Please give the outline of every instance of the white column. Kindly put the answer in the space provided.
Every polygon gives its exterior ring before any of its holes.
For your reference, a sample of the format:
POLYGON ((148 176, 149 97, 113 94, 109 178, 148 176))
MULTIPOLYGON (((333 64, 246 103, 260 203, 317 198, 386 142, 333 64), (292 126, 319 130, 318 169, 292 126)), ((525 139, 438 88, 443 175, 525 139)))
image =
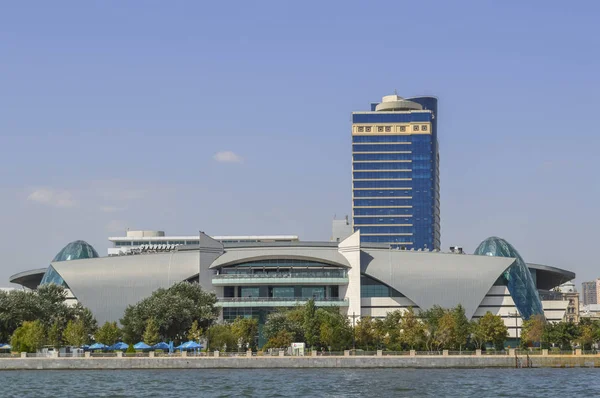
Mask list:
POLYGON ((344 256, 348 261, 350 265, 348 272, 348 277, 349 281, 344 298, 349 301, 348 311, 347 315, 352 319, 353 316, 359 319, 361 315, 361 305, 360 264, 360 256, 361 252, 360 247, 360 232, 359 230, 338 244, 338 252, 344 256))

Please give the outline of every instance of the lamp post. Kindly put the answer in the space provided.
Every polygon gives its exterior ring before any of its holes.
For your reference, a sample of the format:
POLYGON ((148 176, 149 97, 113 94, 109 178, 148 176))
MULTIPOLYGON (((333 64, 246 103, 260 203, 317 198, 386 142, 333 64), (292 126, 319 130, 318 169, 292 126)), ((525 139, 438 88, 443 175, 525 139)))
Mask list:
POLYGON ((355 318, 356 316, 354 311, 352 315, 353 325, 353 351, 355 351, 355 318))
POLYGON ((515 327, 516 339, 518 342, 519 338, 518 319, 520 315, 518 311, 516 309, 514 313, 509 313, 510 316, 514 316, 515 318, 515 327))

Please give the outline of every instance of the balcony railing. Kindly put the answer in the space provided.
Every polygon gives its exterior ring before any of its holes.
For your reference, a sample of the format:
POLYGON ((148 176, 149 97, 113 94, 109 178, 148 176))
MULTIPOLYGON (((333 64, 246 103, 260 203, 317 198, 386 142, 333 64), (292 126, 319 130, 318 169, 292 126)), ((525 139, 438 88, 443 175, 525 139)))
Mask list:
MULTIPOLYGON (((297 301, 307 301, 314 298, 304 297, 236 297, 234 298, 218 298, 217 300, 220 302, 261 302, 284 301, 294 302, 297 301)), ((323 302, 342 301, 346 300, 342 297, 328 297, 326 298, 314 297, 315 302, 323 302)))
MULTIPOLYGON (((229 307, 258 306, 268 307, 269 305, 288 306, 292 306, 296 303, 305 303, 312 298, 307 297, 237 297, 233 298, 217 298, 217 305, 229 307)), ((341 297, 329 297, 325 298, 315 297, 315 305, 320 306, 348 306, 348 300, 341 297)))
POLYGON ((561 301, 565 300, 562 293, 561 292, 542 290, 538 290, 539 295, 541 300, 548 301, 561 301))
POLYGON ((347 278, 347 272, 344 270, 333 270, 331 271, 302 271, 280 272, 267 272, 243 273, 227 273, 214 275, 212 279, 237 279, 280 278, 347 278))

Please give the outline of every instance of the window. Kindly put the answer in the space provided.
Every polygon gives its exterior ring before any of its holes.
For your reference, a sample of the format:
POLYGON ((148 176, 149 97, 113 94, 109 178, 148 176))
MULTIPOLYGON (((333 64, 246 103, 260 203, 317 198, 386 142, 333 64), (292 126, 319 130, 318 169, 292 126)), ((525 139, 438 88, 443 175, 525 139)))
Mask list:
POLYGON ((384 131, 384 127, 382 126, 378 126, 377 129, 378 132, 382 132, 384 131))
POLYGON ((286 298, 294 298, 295 296, 295 290, 293 286, 283 286, 279 287, 273 287, 272 290, 272 296, 270 297, 279 298, 281 297, 286 298))
POLYGON ((249 298, 256 297, 260 297, 260 289, 257 287, 249 287, 243 286, 245 287, 238 287, 240 288, 239 295, 240 297, 249 298))
POLYGON ((412 155, 409 150, 402 153, 377 153, 373 154, 363 153, 353 155, 353 160, 357 162, 364 161, 372 161, 395 160, 412 160, 412 155))
POLYGON ((385 132, 391 132, 391 126, 385 126, 385 132))
POLYGON ((371 132, 371 126, 366 126, 365 128, 365 132, 371 132))
POLYGON ((359 126, 358 128, 358 132, 364 132, 364 126, 359 126))
MULTIPOLYGON (((411 145, 411 138, 404 135, 358 135, 351 138, 354 143, 372 143, 395 142, 401 142, 407 145, 411 145)), ((409 148, 403 148, 406 149, 411 149, 409 148)))
MULTIPOLYGON (((353 145, 353 152, 397 152, 406 151, 406 149, 410 149, 410 143, 406 142, 407 143, 389 144, 382 145, 380 144, 367 144, 353 145)), ((387 136, 385 137, 395 138, 395 136, 387 136)))
POLYGON ((421 131, 426 131, 428 130, 428 126, 426 125, 422 125, 421 127, 421 131))
POLYGON ((370 277, 365 275, 361 275, 361 297, 367 298, 374 297, 405 297, 401 293, 394 289, 370 277))
POLYGON ((411 170, 411 162, 388 162, 362 163, 364 162, 358 163, 354 163, 354 170, 411 170))
POLYGON ((413 131, 419 131, 419 125, 414 125, 413 127, 413 131))
POLYGON ((372 207, 377 206, 410 206, 412 203, 411 199, 405 199, 396 198, 392 199, 354 199, 354 206, 368 206, 372 207))
POLYGON ((65 281, 64 280, 58 272, 51 266, 49 266, 44 274, 40 283, 40 285, 53 284, 54 284, 65 287, 65 288, 69 288, 65 281))

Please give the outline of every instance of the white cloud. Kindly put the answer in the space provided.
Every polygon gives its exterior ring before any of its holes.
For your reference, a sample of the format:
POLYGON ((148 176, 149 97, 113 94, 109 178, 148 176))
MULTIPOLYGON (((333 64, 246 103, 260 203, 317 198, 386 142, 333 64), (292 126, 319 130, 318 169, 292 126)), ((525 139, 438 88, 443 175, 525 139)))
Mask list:
POLYGON ((73 197, 70 191, 62 190, 54 190, 46 188, 41 188, 34 191, 28 196, 27 200, 50 206, 62 208, 68 208, 73 207, 77 205, 77 201, 73 197))
POLYGON ((213 158, 217 161, 219 162, 228 163, 239 163, 243 162, 243 158, 235 153, 231 151, 220 151, 215 154, 213 158))

